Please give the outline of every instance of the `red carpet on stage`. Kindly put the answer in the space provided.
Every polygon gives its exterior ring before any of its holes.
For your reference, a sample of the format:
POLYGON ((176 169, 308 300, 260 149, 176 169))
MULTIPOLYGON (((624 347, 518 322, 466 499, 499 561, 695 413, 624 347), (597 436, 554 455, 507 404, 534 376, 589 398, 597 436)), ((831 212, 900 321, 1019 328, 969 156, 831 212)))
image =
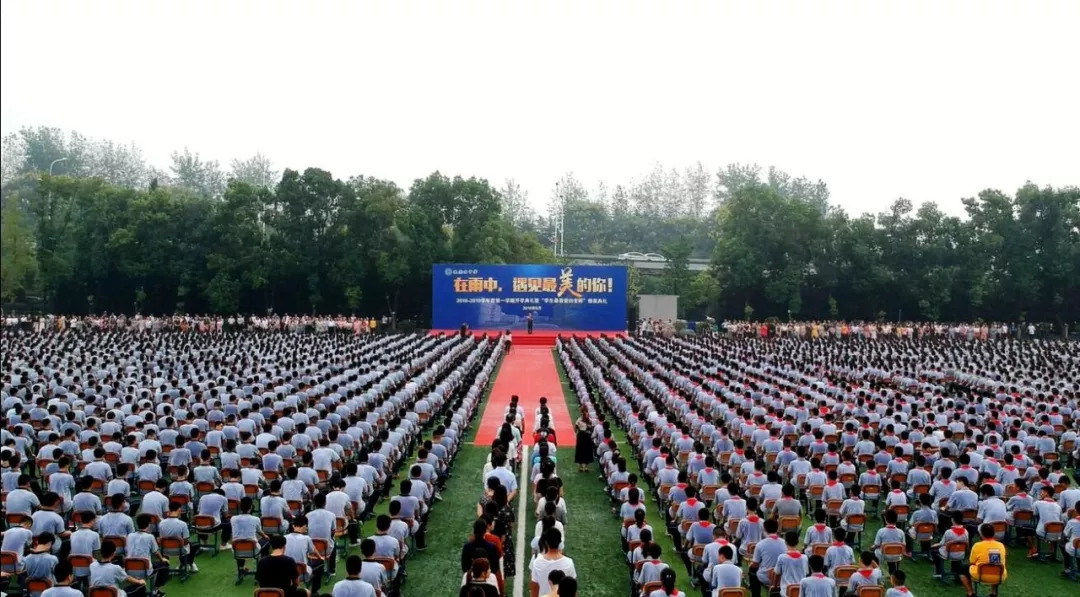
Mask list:
POLYGON ((503 360, 477 430, 475 443, 479 445, 491 445, 505 417, 505 411, 512 395, 517 395, 521 406, 525 412, 525 442, 531 445, 533 425, 540 397, 546 397, 559 447, 575 445, 574 422, 570 418, 553 354, 549 347, 535 346, 518 346, 518 335, 514 333, 514 346, 503 360))

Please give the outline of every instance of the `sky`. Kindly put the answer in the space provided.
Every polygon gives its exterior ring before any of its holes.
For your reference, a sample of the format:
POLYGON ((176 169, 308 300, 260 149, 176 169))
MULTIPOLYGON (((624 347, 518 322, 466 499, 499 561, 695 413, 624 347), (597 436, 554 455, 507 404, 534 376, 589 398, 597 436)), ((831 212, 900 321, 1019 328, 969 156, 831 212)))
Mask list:
POLYGON ((728 162, 754 162, 829 183, 833 201, 852 213, 883 211, 896 197, 938 202, 948 213, 961 213, 960 199, 990 187, 1011 192, 1028 180, 1055 187, 1080 183, 1080 1, 673 1, 660 2, 427 0, 423 1, 110 1, 4 0, 0 5, 0 126, 5 134, 25 125, 49 125, 140 146, 150 163, 164 167, 172 150, 186 147, 224 163, 262 151, 280 168, 321 167, 342 178, 357 174, 392 179, 404 187, 433 171, 519 182, 538 205, 546 201, 560 176, 571 171, 587 185, 625 183, 648 172, 656 162, 681 168, 700 160, 711 171, 728 162))

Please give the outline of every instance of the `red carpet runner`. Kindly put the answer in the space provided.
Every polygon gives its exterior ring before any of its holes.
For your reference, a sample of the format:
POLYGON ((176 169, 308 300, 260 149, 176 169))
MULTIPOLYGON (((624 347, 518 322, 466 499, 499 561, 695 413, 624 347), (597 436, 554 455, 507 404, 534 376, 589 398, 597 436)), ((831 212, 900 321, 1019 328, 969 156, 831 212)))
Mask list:
POLYGON ((556 364, 551 348, 539 346, 517 346, 517 337, 515 333, 515 345, 502 363, 477 431, 476 444, 490 445, 497 433, 512 395, 518 395, 520 404, 525 412, 525 429, 526 443, 532 444, 532 433, 536 411, 541 396, 547 397, 553 427, 560 447, 575 445, 574 422, 570 418, 556 364))

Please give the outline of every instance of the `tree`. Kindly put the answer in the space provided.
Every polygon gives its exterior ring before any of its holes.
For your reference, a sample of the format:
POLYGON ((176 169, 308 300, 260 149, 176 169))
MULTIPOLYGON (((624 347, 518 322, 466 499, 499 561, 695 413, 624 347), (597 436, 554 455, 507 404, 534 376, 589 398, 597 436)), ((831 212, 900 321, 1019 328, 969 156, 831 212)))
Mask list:
POLYGON ((662 253, 666 259, 664 274, 665 283, 671 294, 679 295, 688 290, 689 282, 691 277, 689 269, 689 259, 692 249, 691 245, 686 239, 682 238, 664 248, 662 253))
POLYGON ((240 181, 256 188, 272 188, 280 180, 280 173, 273 168, 272 161, 262 153, 257 153, 247 160, 234 159, 231 163, 230 179, 240 181))
POLYGON ((186 148, 181 152, 172 152, 171 157, 172 182, 177 186, 188 189, 200 196, 211 199, 219 199, 224 192, 226 179, 216 160, 203 160, 198 153, 193 153, 186 148))
POLYGON ((16 197, 9 197, 4 203, 0 225, 0 278, 0 298, 6 301, 13 300, 23 292, 32 288, 37 270, 37 262, 34 254, 32 233, 25 225, 16 197))

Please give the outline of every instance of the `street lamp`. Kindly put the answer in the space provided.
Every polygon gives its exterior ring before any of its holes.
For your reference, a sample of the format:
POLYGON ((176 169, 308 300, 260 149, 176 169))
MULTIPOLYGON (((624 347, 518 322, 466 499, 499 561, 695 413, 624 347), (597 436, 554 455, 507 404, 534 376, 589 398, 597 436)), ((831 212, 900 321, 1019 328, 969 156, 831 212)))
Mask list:
POLYGON ((66 157, 62 157, 54 160, 50 163, 49 172, 50 178, 53 174, 53 167, 58 163, 63 162, 69 159, 66 157))

